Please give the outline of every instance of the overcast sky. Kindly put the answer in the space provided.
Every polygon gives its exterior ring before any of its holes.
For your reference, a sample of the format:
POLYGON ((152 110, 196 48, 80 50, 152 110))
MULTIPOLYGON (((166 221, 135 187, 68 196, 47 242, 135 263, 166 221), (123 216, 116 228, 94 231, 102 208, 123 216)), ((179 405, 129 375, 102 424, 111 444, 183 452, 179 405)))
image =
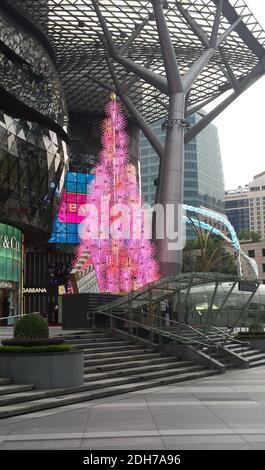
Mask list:
MULTIPOLYGON (((212 122, 218 127, 225 179, 225 185, 226 189, 232 189, 246 184, 252 180, 253 176, 265 170, 265 77, 263 77, 232 104, 217 118, 212 122)), ((244 0, 252 11, 263 28, 265 29, 265 4, 264 0, 244 0)))

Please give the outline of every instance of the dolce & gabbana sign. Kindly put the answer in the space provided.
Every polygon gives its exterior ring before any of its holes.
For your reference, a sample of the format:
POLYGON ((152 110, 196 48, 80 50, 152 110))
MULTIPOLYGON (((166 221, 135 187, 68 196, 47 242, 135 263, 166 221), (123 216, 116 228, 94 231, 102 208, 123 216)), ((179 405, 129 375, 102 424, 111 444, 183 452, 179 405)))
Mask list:
POLYGON ((21 244, 19 240, 13 235, 14 236, 10 236, 5 234, 0 233, 0 247, 14 251, 20 252, 21 248, 21 244))

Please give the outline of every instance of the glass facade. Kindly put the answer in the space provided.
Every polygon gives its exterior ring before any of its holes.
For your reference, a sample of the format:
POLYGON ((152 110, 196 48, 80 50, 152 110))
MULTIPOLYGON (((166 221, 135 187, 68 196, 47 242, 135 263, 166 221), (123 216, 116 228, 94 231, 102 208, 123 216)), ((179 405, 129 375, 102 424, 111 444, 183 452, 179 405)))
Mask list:
MULTIPOLYGON (((22 232, 18 229, 6 224, 0 224, 0 317, 15 315, 20 314, 21 292, 22 269, 23 251, 23 247, 22 232)), ((2 324, 12 324, 12 319, 7 320, 2 320, 2 324)))
POLYGON ((81 221, 78 212, 81 205, 86 203, 86 199, 87 195, 90 191, 90 186, 94 178, 94 175, 72 172, 68 172, 65 181, 65 190, 60 205, 57 217, 54 224, 52 235, 49 241, 51 243, 63 243, 78 244, 79 242, 78 228, 81 221))
POLYGON ((57 210, 64 183, 65 169, 67 161, 67 153, 65 143, 55 133, 34 123, 19 119, 14 119, 0 111, 0 221, 13 223, 23 229, 28 238, 48 239, 55 211, 57 210))
MULTIPOLYGON (((57 124, 62 128, 67 124, 67 112, 65 98, 60 83, 57 72, 48 53, 41 43, 19 23, 5 12, 0 9, 0 69, 1 87, 22 105, 29 107, 32 113, 36 112, 34 121, 38 122, 38 118, 37 114, 41 114, 57 124)), ((10 114, 12 109, 18 114, 18 107, 11 103, 9 95, 7 102, 11 107, 7 109, 10 114)))
MULTIPOLYGON (((185 146, 184 169, 184 203, 196 206, 202 206, 224 213, 224 181, 220 150, 217 130, 215 126, 210 125, 204 130, 198 136, 185 146)), ((141 170, 142 192, 144 202, 151 204, 154 203, 156 187, 154 183, 158 175, 159 163, 159 158, 145 137, 141 137, 141 170)), ((165 140, 165 131, 160 130, 164 119, 162 119, 151 125, 157 136, 163 141, 165 140)), ((192 125, 196 124, 200 118, 197 114, 190 116, 189 120, 192 125)))
POLYGON ((250 225, 249 206, 249 198, 244 198, 246 199, 228 200, 225 202, 226 210, 226 214, 229 220, 234 227, 237 234, 242 230, 249 230, 250 225))

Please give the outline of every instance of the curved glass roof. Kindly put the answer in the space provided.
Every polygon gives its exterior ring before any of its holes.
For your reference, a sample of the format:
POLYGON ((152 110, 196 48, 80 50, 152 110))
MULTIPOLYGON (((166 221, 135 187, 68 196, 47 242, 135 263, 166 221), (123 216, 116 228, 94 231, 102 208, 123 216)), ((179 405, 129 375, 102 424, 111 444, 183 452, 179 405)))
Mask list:
MULTIPOLYGON (((58 69, 66 95, 70 111, 96 113, 103 109, 109 89, 113 88, 113 82, 105 58, 110 54, 106 51, 104 36, 92 0, 10 0, 8 1, 28 13, 48 35, 55 52, 58 69)), ((240 82, 265 55, 265 33, 243 0, 224 0, 219 33, 220 35, 241 16, 242 20, 237 27, 228 37, 203 70, 193 85, 188 99, 189 105, 195 105, 232 88, 229 74, 240 82)), ((151 70, 165 77, 165 70, 151 1, 141 0, 98 0, 97 3, 111 33, 117 48, 121 48, 130 39, 130 43, 124 55, 139 64, 146 66, 151 70)), ((185 73, 206 48, 188 19, 192 18, 193 23, 203 29, 206 39, 210 39, 218 0, 167 0, 162 3, 181 74, 185 73)), ((123 66, 115 62, 115 70, 122 84, 127 84, 127 94, 148 122, 152 122, 165 115, 168 98, 155 88, 127 71, 123 66)))

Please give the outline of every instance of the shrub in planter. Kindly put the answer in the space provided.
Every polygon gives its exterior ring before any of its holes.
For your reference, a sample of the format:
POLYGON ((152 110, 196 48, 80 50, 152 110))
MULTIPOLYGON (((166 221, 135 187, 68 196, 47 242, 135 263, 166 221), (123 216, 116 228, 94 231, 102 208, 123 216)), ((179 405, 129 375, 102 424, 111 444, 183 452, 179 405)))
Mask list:
POLYGON ((36 338, 49 338, 49 332, 48 323, 41 315, 37 314, 27 314, 20 318, 15 325, 14 332, 14 337, 17 338, 33 339, 36 338))
POLYGON ((262 325, 260 324, 253 324, 249 326, 249 332, 247 332, 253 334, 260 333, 264 333, 264 329, 262 325))
POLYGON ((64 339, 60 338, 42 338, 38 339, 38 338, 34 339, 20 338, 10 338, 2 340, 2 345, 5 346, 26 346, 30 347, 35 346, 59 345, 64 343, 64 339))
POLYGON ((65 343, 63 338, 49 338, 48 322, 39 314, 29 314, 24 316, 16 323, 14 331, 14 338, 2 340, 2 346, 0 346, 0 353, 18 353, 59 352, 70 351, 73 347, 70 345, 65 343))
POLYGON ((0 346, 0 353, 39 353, 60 352, 67 352, 71 350, 72 346, 68 344, 56 344, 52 345, 32 346, 16 346, 10 345, 0 346))

